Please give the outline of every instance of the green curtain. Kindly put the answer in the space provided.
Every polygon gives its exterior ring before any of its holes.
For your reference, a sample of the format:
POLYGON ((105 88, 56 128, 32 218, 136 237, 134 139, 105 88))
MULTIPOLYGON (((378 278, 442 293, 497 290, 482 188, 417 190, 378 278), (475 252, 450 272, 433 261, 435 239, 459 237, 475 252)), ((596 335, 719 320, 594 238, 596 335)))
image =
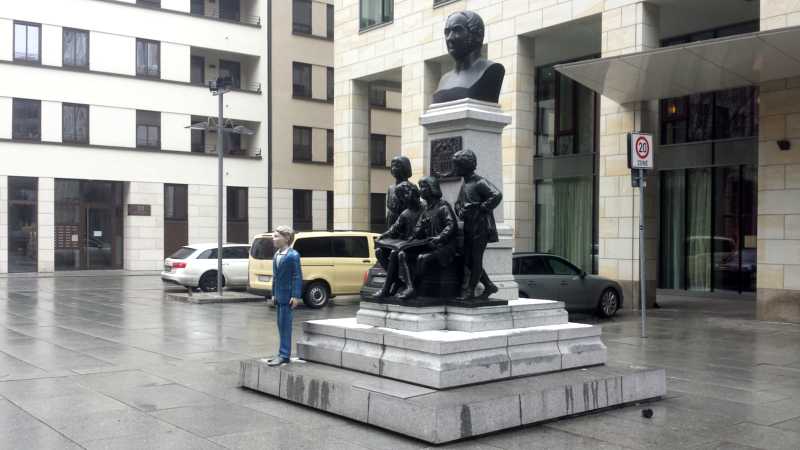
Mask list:
POLYGON ((554 254, 565 258, 584 270, 591 273, 592 269, 592 253, 593 239, 592 235, 593 213, 593 177, 588 177, 553 179, 540 182, 537 186, 537 223, 538 229, 537 250, 554 254))
POLYGON ((662 171, 661 196, 661 214, 660 223, 661 227, 660 258, 660 289, 684 289, 685 235, 684 229, 685 223, 685 170, 662 171))
POLYGON ((688 220, 688 253, 687 257, 688 271, 688 290, 709 291, 711 286, 711 186, 712 172, 711 168, 689 169, 688 220))

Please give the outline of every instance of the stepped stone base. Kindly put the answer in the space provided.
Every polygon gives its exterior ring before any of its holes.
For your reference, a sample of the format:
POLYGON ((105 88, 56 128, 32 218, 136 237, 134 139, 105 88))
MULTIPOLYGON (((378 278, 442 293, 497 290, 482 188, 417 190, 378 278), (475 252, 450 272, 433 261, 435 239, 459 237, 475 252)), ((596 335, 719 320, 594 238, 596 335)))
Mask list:
POLYGON ((264 362, 256 361, 241 361, 240 382, 245 387, 432 443, 438 444, 578 414, 583 414, 658 398, 666 393, 665 371, 637 367, 601 366, 523 378, 499 381, 446 390, 435 390, 354 371, 310 362, 297 361, 278 367, 268 367, 264 362))

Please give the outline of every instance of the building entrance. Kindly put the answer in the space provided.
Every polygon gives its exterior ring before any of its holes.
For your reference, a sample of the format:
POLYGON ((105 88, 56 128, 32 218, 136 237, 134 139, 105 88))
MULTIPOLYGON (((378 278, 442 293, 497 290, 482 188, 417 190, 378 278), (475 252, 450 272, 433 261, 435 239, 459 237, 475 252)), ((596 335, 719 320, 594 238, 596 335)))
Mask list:
POLYGON ((123 241, 122 202, 122 182, 55 179, 55 270, 95 270, 122 269, 123 241))

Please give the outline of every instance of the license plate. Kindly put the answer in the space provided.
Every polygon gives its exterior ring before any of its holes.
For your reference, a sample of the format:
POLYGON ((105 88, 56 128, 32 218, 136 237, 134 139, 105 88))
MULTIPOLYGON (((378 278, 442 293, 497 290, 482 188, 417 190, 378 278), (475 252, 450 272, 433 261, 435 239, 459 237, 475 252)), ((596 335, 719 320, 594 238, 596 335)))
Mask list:
POLYGON ((170 272, 172 271, 172 267, 170 266, 165 266, 164 269, 165 272, 170 272))
POLYGON ((258 281, 263 282, 269 282, 271 277, 266 275, 259 275, 258 277, 258 281))
POLYGON ((376 284, 384 284, 386 279, 386 277, 373 277, 373 283, 376 284))

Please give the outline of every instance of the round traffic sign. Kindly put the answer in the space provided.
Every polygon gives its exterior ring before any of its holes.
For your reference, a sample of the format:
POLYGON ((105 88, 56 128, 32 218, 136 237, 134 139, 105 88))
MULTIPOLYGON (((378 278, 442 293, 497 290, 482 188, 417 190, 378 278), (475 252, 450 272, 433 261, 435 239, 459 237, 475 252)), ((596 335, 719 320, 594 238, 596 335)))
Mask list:
POLYGON ((646 159, 650 152, 650 147, 648 142, 645 136, 640 136, 636 141, 635 145, 636 155, 641 159, 646 159))

